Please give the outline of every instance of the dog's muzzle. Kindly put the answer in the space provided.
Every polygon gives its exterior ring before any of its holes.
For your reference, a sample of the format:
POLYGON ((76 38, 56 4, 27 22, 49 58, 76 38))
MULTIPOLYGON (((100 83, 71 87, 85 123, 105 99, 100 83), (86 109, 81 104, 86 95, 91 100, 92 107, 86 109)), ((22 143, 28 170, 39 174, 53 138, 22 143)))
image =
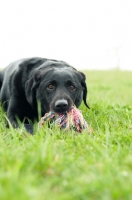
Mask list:
POLYGON ((54 112, 59 114, 68 112, 73 105, 73 102, 71 98, 67 96, 64 98, 58 98, 53 100, 50 107, 50 110, 54 112))
POLYGON ((62 100, 57 100, 55 103, 55 108, 57 113, 62 113, 67 111, 68 107, 68 101, 64 99, 60 99, 62 100))

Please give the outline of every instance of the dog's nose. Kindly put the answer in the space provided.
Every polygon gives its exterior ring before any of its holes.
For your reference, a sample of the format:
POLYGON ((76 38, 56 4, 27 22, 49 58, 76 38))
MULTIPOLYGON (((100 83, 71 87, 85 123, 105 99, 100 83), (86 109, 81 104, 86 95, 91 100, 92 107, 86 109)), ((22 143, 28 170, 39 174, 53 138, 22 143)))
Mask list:
POLYGON ((63 99, 59 100, 57 100, 55 104, 56 111, 61 113, 62 112, 66 112, 67 108, 68 108, 68 104, 67 100, 63 99))

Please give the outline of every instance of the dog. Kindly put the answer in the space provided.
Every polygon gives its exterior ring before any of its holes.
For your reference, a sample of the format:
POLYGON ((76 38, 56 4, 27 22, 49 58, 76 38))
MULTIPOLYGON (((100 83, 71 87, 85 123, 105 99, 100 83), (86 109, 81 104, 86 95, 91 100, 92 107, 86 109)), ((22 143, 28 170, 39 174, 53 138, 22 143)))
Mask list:
MULTIPOLYGON (((86 78, 84 74, 76 69, 65 62, 56 60, 35 57, 33 58, 27 58, 18 60, 10 64, 0 72, 0 101, 5 112, 7 112, 7 117, 9 121, 15 128, 19 127, 18 119, 25 124, 30 124, 30 122, 34 122, 39 120, 39 116, 44 116, 46 112, 52 111, 56 113, 67 113, 74 104, 77 108, 81 103, 83 99, 85 106, 89 108, 89 107, 86 101, 87 97, 87 93, 86 78)), ((34 130, 28 130, 28 126, 25 126, 27 131, 31 132, 34 130)))

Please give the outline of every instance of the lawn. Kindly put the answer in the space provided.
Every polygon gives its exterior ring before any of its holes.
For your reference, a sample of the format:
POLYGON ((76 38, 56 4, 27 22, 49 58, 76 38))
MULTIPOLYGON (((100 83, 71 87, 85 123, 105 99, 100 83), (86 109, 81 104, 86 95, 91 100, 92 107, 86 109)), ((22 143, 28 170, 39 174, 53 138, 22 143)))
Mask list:
POLYGON ((110 71, 85 71, 87 78, 87 83, 89 92, 87 100, 91 109, 87 109, 83 103, 80 107, 84 116, 90 127, 92 127, 93 131, 90 135, 85 131, 81 134, 77 134, 73 131, 64 134, 57 128, 51 130, 46 127, 43 129, 38 129, 36 124, 36 131, 34 136, 27 134, 23 128, 15 130, 11 128, 6 130, 5 125, 5 116, 1 109, 0 112, 0 197, 1 200, 45 200, 83 200, 87 199, 94 200, 132 200, 132 72, 110 71))

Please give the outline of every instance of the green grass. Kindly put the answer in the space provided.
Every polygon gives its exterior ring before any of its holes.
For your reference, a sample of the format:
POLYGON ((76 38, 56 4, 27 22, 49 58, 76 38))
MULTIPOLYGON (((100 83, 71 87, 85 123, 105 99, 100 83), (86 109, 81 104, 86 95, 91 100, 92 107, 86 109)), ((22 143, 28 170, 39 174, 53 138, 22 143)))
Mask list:
POLYGON ((89 111, 82 103, 80 108, 82 111, 85 118, 94 131, 90 136, 85 130, 83 134, 76 134, 73 132, 69 132, 66 134, 61 133, 58 129, 49 130, 48 128, 38 130, 37 128, 34 136, 27 134, 23 128, 17 130, 5 128, 5 118, 3 112, 0 110, 0 195, 0 199, 5 200, 11 199, 12 200, 42 200, 46 199, 51 200, 83 200, 87 199, 98 200, 111 200, 115 199, 124 200, 132 199, 132 130, 130 127, 132 124, 132 72, 108 71, 86 71, 87 79, 87 84, 89 89, 88 102, 91 108, 89 111))

